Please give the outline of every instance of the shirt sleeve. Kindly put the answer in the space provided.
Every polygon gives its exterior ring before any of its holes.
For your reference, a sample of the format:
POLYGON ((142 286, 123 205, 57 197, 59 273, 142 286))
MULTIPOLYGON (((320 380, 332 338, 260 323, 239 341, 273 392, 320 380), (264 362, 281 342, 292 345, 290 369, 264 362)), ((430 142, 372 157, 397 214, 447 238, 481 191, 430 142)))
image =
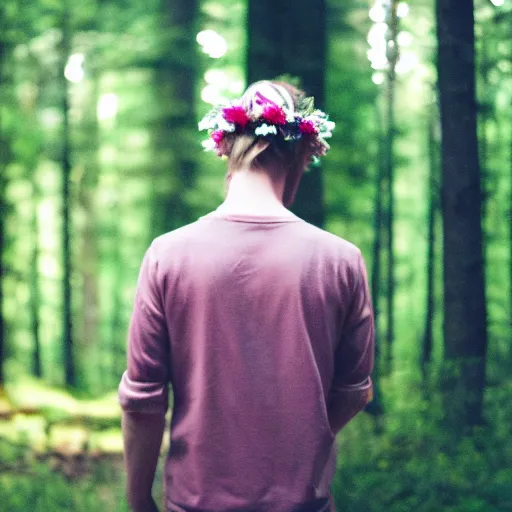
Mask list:
POLYGON ((156 413, 165 413, 168 407, 168 389, 170 377, 170 346, 166 321, 160 292, 156 283, 155 276, 158 264, 153 253, 153 247, 151 246, 146 252, 142 262, 138 279, 133 309, 128 332, 128 347, 127 368, 122 377, 118 391, 119 402, 123 410, 133 412, 156 413))
POLYGON ((342 335, 335 353, 335 362, 333 388, 352 390, 366 390, 372 388, 371 374, 374 365, 375 337, 374 319, 372 303, 369 288, 366 268, 362 257, 359 253, 356 269, 356 282, 349 311, 344 323, 342 335))

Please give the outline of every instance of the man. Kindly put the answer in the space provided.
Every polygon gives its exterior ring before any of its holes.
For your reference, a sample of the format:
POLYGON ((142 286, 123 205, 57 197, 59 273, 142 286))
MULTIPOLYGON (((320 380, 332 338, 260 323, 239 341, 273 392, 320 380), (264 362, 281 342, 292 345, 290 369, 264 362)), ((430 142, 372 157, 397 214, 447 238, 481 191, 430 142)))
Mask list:
POLYGON ((176 512, 325 512, 333 510, 330 488, 336 465, 335 435, 371 400, 374 351, 374 322, 365 266, 359 248, 302 220, 286 209, 293 201, 300 179, 311 159, 324 155, 329 147, 325 140, 335 125, 298 90, 285 83, 264 81, 251 85, 242 98, 228 106, 214 108, 199 125, 211 132, 207 147, 228 158, 227 197, 217 210, 186 226, 155 239, 146 253, 141 268, 129 333, 127 369, 120 384, 119 395, 122 407, 128 502, 135 512, 158 511, 151 492, 163 434, 169 382, 174 392, 170 447, 165 468, 166 510, 176 512))

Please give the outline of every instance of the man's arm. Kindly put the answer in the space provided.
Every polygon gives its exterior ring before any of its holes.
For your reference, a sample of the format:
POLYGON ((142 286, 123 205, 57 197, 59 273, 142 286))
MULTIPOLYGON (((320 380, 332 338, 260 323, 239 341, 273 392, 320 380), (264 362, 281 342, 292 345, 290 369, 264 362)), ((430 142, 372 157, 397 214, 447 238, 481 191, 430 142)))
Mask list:
POLYGON ((158 263, 150 247, 146 253, 141 266, 129 330, 127 368, 122 377, 119 387, 119 399, 122 410, 122 425, 126 474, 126 495, 131 509, 135 512, 159 512, 151 496, 152 485, 158 461, 165 423, 165 414, 168 408, 168 389, 170 377, 170 344, 164 310, 157 278, 158 263))
POLYGON ((330 397, 330 401, 328 405, 328 416, 332 431, 336 434, 344 428, 373 398, 373 387, 371 379, 367 388, 361 388, 361 386, 356 386, 351 389, 348 385, 344 387, 333 391, 330 397))
POLYGON ((334 365, 334 376, 327 403, 328 415, 332 431, 336 434, 373 399, 373 385, 370 377, 374 362, 375 339, 373 311, 365 266, 361 255, 359 255, 356 270, 356 282, 353 292, 353 299, 345 321, 342 337, 336 350, 334 365))
POLYGON ((134 512, 159 512, 152 498, 152 486, 158 461, 165 423, 165 414, 159 414, 131 412, 123 411, 122 418, 122 426, 124 446, 124 456, 126 471, 126 494, 129 505, 134 512))

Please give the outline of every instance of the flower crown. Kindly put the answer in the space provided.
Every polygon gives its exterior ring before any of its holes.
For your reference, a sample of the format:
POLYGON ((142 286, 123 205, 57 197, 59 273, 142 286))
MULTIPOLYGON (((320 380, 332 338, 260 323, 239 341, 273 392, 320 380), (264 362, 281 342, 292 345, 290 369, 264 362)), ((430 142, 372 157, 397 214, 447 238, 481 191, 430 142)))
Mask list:
POLYGON ((262 137, 275 137, 280 136, 286 141, 295 141, 308 136, 313 138, 313 159, 324 156, 330 148, 325 139, 331 137, 335 125, 323 111, 314 108, 314 98, 308 97, 301 100, 294 111, 280 106, 260 92, 256 92, 248 108, 244 105, 243 98, 236 99, 223 105, 217 105, 208 112, 198 125, 200 131, 208 130, 210 137, 201 144, 208 151, 215 151, 219 157, 227 155, 230 151, 224 143, 229 135, 239 135, 243 133, 253 134, 262 137))

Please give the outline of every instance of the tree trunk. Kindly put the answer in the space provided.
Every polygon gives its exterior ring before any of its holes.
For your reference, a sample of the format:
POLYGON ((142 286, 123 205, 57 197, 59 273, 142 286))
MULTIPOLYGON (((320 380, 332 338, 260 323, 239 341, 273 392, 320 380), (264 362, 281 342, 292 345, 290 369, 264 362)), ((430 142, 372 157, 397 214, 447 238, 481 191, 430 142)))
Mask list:
POLYGON ((387 188, 387 196, 388 206, 386 220, 388 266, 387 281, 387 330, 386 343, 387 347, 386 356, 386 370, 391 372, 393 357, 394 323, 395 270, 394 255, 394 210, 395 206, 394 189, 394 155, 395 121, 394 111, 395 107, 396 75, 395 69, 398 58, 397 36, 398 32, 397 0, 392 0, 389 25, 390 29, 390 38, 388 42, 388 57, 389 65, 386 96, 387 131, 385 149, 385 168, 387 188))
MULTIPOLYGON (((81 234, 80 267, 82 277, 81 302, 82 317, 80 333, 80 354, 90 362, 87 372, 83 379, 88 389, 95 393, 102 389, 102 380, 106 376, 102 367, 104 359, 101 353, 101 346, 108 343, 107 336, 100 337, 99 326, 100 301, 99 296, 99 268, 98 231, 97 227, 98 215, 95 198, 97 192, 99 169, 97 156, 99 143, 98 125, 96 107, 98 100, 98 77, 93 63, 89 68, 91 88, 86 99, 84 114, 84 126, 81 139, 82 143, 81 149, 83 172, 81 179, 77 184, 77 200, 82 209, 84 220, 81 234), (92 360, 96 362, 92 371, 92 360)), ((94 56, 90 54, 89 59, 94 62, 94 56)), ((74 325, 75 333, 78 326, 74 325)))
POLYGON ((32 334, 34 342, 33 363, 33 371, 35 376, 39 378, 43 377, 41 347, 39 330, 40 325, 39 318, 40 293, 38 265, 39 257, 39 225, 37 216, 38 214, 37 210, 40 197, 39 187, 37 181, 37 176, 33 176, 33 200, 32 225, 31 227, 33 239, 33 243, 31 259, 30 294, 30 309, 32 330, 32 334))
MULTIPOLYGON (((2 103, 0 103, 0 388, 4 383, 3 363, 4 359, 5 333, 5 325, 3 313, 4 307, 4 290, 3 290, 5 271, 5 262, 4 258, 6 238, 5 237, 5 226, 6 212, 7 208, 5 202, 5 192, 6 186, 5 169, 7 156, 6 153, 6 142, 4 138, 3 127, 2 123, 3 119, 2 114, 2 103)), ((0 38, 0 90, 4 90, 4 77, 3 73, 6 51, 5 43, 0 38)))
POLYGON ((509 153, 510 157, 509 166, 510 179, 509 190, 508 217, 509 233, 509 326, 512 330, 512 133, 511 133, 509 153))
POLYGON ((372 401, 366 408, 367 411, 374 414, 379 414, 383 412, 382 407, 382 402, 380 396, 380 383, 381 359, 379 323, 380 307, 381 273, 381 255, 383 220, 383 199, 384 169, 383 160, 384 152, 383 125, 379 102, 376 102, 376 122, 378 130, 378 153, 375 189, 374 231, 373 252, 371 286, 374 309, 375 333, 376 340, 375 347, 375 365, 373 373, 374 391, 374 396, 372 401))
MULTIPOLYGON (((324 98, 326 50, 326 5, 324 0, 290 2, 285 0, 248 0, 248 40, 247 63, 247 80, 249 84, 262 79, 272 79, 282 75, 291 75, 300 79, 302 88, 315 97, 315 103, 318 108, 324 109, 324 98)), ((323 203, 323 185, 321 169, 317 167, 304 174, 298 189, 292 211, 305 220, 319 227, 323 226, 325 218, 323 203)))
POLYGON ((73 348, 72 311, 71 302, 72 298, 71 289, 71 276, 70 207, 71 200, 70 193, 71 156, 70 137, 69 109, 68 100, 68 82, 65 77, 64 72, 70 50, 69 3, 65 1, 62 23, 62 31, 63 35, 61 53, 61 65, 59 71, 59 78, 61 85, 63 122, 62 133, 62 158, 61 162, 62 168, 62 240, 63 286, 63 337, 62 341, 65 382, 67 386, 75 387, 76 381, 73 348))
POLYGON ((475 89, 475 53, 473 1, 461 2, 457 0, 437 0, 438 69, 442 134, 442 184, 444 291, 445 316, 444 325, 444 350, 445 366, 443 374, 444 404, 445 420, 454 430, 481 423, 483 402, 487 340, 484 265, 481 219, 482 198, 480 169, 478 155, 475 89))
POLYGON ((435 254, 436 234, 435 230, 438 207, 438 160, 439 156, 438 149, 438 144, 436 136, 436 130, 439 122, 437 102, 431 106, 429 115, 428 128, 429 183, 429 194, 427 228, 427 292, 425 326, 421 360, 421 366, 424 383, 427 379, 428 375, 428 367, 431 361, 433 342, 434 298, 435 294, 434 286, 435 282, 435 254))
POLYGON ((383 160, 384 152, 383 129, 382 118, 378 103, 376 104, 376 119, 378 127, 378 153, 377 170, 375 188, 374 230, 373 252, 371 285, 374 308, 374 317, 377 332, 378 320, 380 313, 381 268, 382 233, 383 221, 383 197, 384 169, 383 160))
POLYGON ((194 185, 196 174, 196 158, 197 150, 192 134, 197 131, 195 111, 195 89, 198 61, 196 39, 189 34, 195 34, 198 11, 198 0, 161 0, 161 29, 163 45, 161 49, 161 58, 157 63, 155 79, 157 93, 164 108, 159 119, 156 120, 154 147, 157 160, 163 163, 158 179, 154 181, 155 215, 156 222, 153 227, 155 236, 182 226, 194 220, 196 212, 191 212, 186 200, 186 192, 194 185))

